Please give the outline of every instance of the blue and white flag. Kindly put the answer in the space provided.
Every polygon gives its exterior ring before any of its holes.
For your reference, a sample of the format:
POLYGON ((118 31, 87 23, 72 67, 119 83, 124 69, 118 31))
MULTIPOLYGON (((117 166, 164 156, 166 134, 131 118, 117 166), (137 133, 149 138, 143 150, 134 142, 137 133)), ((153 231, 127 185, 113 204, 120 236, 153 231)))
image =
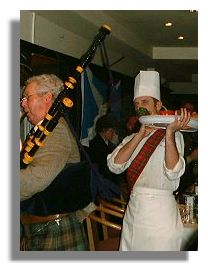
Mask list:
POLYGON ((85 146, 89 147, 89 142, 95 135, 95 124, 97 119, 102 116, 106 114, 108 109, 107 101, 108 97, 108 85, 103 82, 94 76, 88 67, 82 75, 81 80, 82 103, 82 111, 81 134, 81 143, 85 146))

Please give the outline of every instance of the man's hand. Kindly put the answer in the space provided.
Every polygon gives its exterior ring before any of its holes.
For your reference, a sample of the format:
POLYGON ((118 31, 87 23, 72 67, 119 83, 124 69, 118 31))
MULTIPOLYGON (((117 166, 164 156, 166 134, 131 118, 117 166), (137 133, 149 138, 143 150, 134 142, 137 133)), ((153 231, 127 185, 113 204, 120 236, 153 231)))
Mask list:
POLYGON ((176 111, 175 116, 175 121, 174 121, 168 125, 166 129, 166 133, 171 132, 171 133, 175 133, 176 131, 189 129, 188 122, 189 122, 191 117, 190 112, 187 111, 186 108, 181 108, 181 112, 179 116, 176 111))
POLYGON ((146 126, 143 124, 142 124, 137 134, 138 134, 138 137, 139 135, 141 139, 142 139, 147 136, 154 130, 156 129, 151 127, 146 126))

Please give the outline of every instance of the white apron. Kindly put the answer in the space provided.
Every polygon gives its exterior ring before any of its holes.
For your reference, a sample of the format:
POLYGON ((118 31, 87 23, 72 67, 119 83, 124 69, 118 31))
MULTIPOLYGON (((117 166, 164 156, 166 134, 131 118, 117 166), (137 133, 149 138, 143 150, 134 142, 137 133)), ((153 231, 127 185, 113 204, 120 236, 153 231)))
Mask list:
POLYGON ((130 198, 124 218, 119 251, 179 251, 181 245, 183 226, 177 204, 171 191, 154 189, 142 187, 135 187, 132 192, 130 198))

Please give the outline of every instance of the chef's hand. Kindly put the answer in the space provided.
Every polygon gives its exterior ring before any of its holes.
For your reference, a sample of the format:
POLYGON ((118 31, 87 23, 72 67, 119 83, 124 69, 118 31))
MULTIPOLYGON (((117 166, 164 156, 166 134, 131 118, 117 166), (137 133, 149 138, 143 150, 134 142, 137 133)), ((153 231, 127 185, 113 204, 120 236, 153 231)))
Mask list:
POLYGON ((141 138, 143 138, 147 136, 154 130, 156 129, 154 128, 153 128, 146 126, 143 124, 142 124, 138 133, 138 136, 139 134, 141 138))
POLYGON ((168 125, 166 129, 166 133, 175 133, 177 131, 190 129, 189 125, 188 127, 188 123, 190 120, 191 116, 190 112, 188 112, 186 108, 181 108, 180 116, 179 114, 178 116, 177 112, 176 110, 175 117, 175 121, 174 121, 168 125))

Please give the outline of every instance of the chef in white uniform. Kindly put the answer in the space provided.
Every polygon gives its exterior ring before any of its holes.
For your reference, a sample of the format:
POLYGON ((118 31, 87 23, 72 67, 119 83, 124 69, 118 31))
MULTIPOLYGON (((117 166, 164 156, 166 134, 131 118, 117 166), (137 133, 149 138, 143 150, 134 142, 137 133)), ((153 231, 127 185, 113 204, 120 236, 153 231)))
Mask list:
MULTIPOLYGON (((185 168, 185 161, 183 157, 184 151, 184 143, 182 134, 180 132, 181 129, 186 129, 191 115, 182 107, 180 116, 176 116, 175 121, 167 125, 164 137, 157 146, 135 183, 131 192, 130 197, 124 218, 120 246, 120 251, 179 251, 181 243, 183 227, 175 199, 172 192, 177 189, 181 176, 184 172, 185 168)), ((128 169, 140 150, 147 140, 157 129, 143 125, 138 132, 126 137, 111 154, 107 157, 109 169, 113 172, 119 174, 128 169)), ((148 110, 150 115, 158 115, 162 106, 160 99, 160 84, 159 73, 155 71, 141 71, 135 78, 134 95, 134 101, 135 109, 144 108, 148 110)))

